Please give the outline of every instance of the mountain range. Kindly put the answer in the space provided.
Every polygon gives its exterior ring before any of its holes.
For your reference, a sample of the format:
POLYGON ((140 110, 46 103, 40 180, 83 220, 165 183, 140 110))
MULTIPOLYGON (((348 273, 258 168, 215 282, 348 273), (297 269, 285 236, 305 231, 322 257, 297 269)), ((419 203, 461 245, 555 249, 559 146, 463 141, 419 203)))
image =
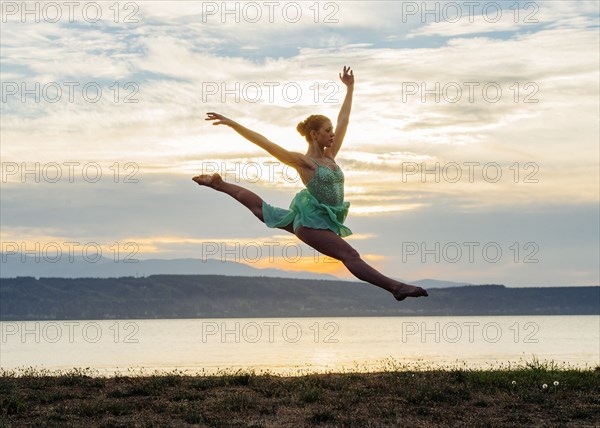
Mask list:
MULTIPOLYGON (((197 259, 191 258, 169 259, 151 259, 139 260, 133 263, 128 263, 122 260, 117 262, 110 258, 102 257, 93 262, 77 255, 70 260, 66 253, 56 261, 52 263, 51 258, 38 255, 38 260, 31 255, 0 253, 1 260, 0 269, 0 278, 32 277, 39 278, 107 278, 132 277, 144 277, 152 275, 221 275, 234 276, 291 278, 345 281, 355 281, 355 279, 347 279, 328 274, 315 273, 307 271, 289 271, 272 268, 257 268, 247 264, 231 261, 224 261, 216 259, 197 259)), ((431 279, 423 279, 415 281, 408 281, 404 279, 397 279, 401 281, 429 288, 437 288, 470 285, 464 282, 456 282, 431 279)))

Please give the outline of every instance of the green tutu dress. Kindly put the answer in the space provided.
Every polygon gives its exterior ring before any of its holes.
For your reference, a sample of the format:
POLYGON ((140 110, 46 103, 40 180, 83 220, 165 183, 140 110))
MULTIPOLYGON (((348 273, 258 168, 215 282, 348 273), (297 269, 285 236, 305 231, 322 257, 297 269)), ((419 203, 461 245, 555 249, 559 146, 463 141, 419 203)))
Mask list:
POLYGON ((292 223, 294 231, 301 226, 317 229, 328 229, 343 237, 351 235, 352 231, 347 227, 343 225, 349 210, 350 203, 344 201, 344 176, 340 166, 335 170, 322 165, 311 159, 317 166, 314 176, 303 190, 296 194, 290 205, 289 210, 272 206, 263 201, 263 218, 266 225, 271 228, 284 227, 292 223))

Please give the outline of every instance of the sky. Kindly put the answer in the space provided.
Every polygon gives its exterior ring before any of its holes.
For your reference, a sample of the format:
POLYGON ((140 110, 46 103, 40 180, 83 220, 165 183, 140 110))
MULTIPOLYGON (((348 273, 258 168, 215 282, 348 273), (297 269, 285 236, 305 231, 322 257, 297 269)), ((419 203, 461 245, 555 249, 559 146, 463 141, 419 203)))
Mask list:
POLYGON ((285 208, 303 186, 296 173, 230 129, 203 120, 211 110, 226 115, 289 150, 305 153, 308 145, 294 128, 310 114, 325 114, 335 123, 346 90, 338 75, 346 65, 352 67, 356 79, 349 128, 336 160, 345 173, 345 199, 351 203, 346 224, 354 233, 346 239, 366 261, 390 277, 411 281, 429 279, 518 287, 598 284, 600 272, 599 33, 599 3, 595 1, 485 2, 200 2, 196 1, 78 2, 7 2, 1 2, 1 240, 3 254, 25 252, 47 260, 57 256, 109 257, 118 263, 128 259, 214 258, 253 266, 328 273, 346 279, 353 278, 341 263, 318 255, 291 234, 268 228, 232 198, 191 182, 192 175, 219 171, 225 180, 246 187, 273 205, 285 208))

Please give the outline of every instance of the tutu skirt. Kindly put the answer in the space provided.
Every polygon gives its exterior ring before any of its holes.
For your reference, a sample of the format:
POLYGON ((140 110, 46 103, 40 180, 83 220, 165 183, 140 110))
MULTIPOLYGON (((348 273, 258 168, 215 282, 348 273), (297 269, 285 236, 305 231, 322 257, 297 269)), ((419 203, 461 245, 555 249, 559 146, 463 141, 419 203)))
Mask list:
POLYGON ((289 209, 285 209, 273 206, 263 201, 263 218, 266 225, 271 228, 284 227, 292 223, 294 232, 300 226, 316 229, 328 229, 334 232, 341 237, 349 236, 353 233, 349 228, 343 225, 348 213, 350 202, 344 202, 340 205, 336 206, 327 205, 320 202, 305 188, 296 194, 290 205, 289 209))

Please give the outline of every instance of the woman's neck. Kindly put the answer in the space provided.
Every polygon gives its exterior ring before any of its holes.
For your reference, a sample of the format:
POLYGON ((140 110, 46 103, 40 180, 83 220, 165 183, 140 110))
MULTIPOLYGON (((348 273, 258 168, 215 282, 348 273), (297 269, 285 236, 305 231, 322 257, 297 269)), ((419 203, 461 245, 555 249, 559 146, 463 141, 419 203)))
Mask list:
POLYGON ((319 147, 316 143, 312 143, 312 144, 309 148, 306 154, 306 156, 314 158, 324 158, 324 150, 319 147))

